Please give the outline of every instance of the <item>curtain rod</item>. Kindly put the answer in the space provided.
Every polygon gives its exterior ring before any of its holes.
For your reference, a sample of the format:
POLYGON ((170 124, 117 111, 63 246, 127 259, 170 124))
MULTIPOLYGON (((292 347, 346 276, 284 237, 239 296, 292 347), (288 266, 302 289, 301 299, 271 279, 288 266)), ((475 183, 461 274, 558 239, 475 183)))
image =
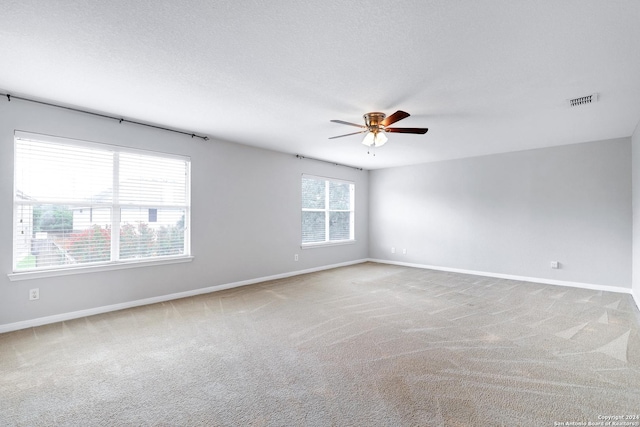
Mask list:
POLYGON ((195 134, 178 130, 155 125, 135 121, 127 119, 89 111, 42 101, 13 95, 6 93, 0 93, 0 96, 6 96, 9 103, 13 99, 15 99, 30 102, 53 107, 59 108, 105 118, 116 120, 120 123, 125 122, 138 125, 181 134, 209 141, 209 137, 195 134))
POLYGON ((362 171, 364 169, 357 167, 333 162, 320 159, 308 157, 296 154, 296 158, 301 159, 305 159, 317 161, 326 163, 331 164, 335 166, 341 166, 351 168, 362 171))

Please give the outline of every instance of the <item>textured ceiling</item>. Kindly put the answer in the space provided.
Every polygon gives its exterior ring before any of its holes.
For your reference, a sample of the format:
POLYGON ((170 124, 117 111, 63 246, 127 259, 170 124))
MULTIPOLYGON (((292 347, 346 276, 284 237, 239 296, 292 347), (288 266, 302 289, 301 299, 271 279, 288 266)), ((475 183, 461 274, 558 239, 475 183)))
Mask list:
POLYGON ((630 136, 640 119, 640 1, 571 0, 367 1, 326 0, 321 2, 294 1, 126 0, 103 1, 69 0, 3 0, 0 6, 0 90, 208 135, 214 140, 221 139, 373 169, 431 161, 630 136), (355 128, 328 122, 331 118, 360 123, 365 112, 382 111, 389 114, 400 108, 412 114, 396 126, 429 127, 427 135, 389 134, 390 141, 370 156, 359 135, 331 140, 330 136, 353 132, 355 128), (569 109, 567 99, 599 92, 598 103, 569 109))

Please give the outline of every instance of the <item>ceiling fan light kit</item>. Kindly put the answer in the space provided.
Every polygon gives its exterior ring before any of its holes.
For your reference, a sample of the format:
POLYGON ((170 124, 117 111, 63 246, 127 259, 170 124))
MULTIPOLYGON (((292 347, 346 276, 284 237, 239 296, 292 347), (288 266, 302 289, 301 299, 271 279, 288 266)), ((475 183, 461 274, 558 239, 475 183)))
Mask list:
POLYGON ((371 147, 380 147, 385 144, 389 140, 383 132, 368 132, 362 142, 365 145, 371 147))
POLYGON ((333 122, 358 127, 364 130, 328 138, 333 139, 357 134, 366 133, 365 137, 362 143, 369 147, 380 147, 386 143, 388 139, 385 133, 401 133, 424 134, 429 130, 426 128, 391 128, 387 126, 410 116, 407 112, 399 110, 387 117, 385 113, 379 112, 371 112, 363 115, 365 125, 361 125, 340 120, 330 120, 333 122))

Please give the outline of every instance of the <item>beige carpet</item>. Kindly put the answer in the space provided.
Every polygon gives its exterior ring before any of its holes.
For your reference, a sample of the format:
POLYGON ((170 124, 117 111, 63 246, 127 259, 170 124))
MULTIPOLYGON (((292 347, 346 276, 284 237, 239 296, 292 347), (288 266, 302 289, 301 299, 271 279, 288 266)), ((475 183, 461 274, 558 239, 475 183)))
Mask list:
POLYGON ((40 425, 105 426, 137 425, 282 426, 545 426, 603 421, 604 417, 640 414, 640 337, 637 311, 629 295, 560 287, 402 267, 367 263, 0 335, 0 426, 36 426, 40 425))

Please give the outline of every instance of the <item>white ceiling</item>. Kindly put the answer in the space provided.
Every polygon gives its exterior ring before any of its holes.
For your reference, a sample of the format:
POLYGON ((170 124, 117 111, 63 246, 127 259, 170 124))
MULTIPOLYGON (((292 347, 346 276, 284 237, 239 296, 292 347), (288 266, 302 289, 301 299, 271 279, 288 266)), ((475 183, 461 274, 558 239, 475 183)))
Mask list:
POLYGON ((91 2, 84 0, 2 0, 0 34, 0 91, 42 99, 198 133, 220 139, 372 169, 494 153, 630 136, 640 119, 640 0, 569 0, 504 1, 492 0, 304 1, 118 0, 91 2), (360 135, 330 140, 330 136, 353 132, 356 128, 328 122, 333 119, 362 123, 362 114, 372 111, 394 112, 400 108, 413 115, 394 126, 430 128, 426 135, 389 134, 390 142, 376 151, 376 156, 368 155, 360 135), (569 109, 567 99, 599 92, 598 103, 569 109))

